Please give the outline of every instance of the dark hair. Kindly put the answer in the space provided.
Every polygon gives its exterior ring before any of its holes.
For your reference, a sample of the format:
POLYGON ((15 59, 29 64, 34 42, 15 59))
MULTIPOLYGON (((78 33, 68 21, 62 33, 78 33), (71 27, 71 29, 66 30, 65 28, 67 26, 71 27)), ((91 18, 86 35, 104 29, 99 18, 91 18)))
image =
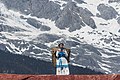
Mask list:
POLYGON ((60 45, 64 46, 64 44, 63 43, 59 43, 58 47, 60 47, 60 45))

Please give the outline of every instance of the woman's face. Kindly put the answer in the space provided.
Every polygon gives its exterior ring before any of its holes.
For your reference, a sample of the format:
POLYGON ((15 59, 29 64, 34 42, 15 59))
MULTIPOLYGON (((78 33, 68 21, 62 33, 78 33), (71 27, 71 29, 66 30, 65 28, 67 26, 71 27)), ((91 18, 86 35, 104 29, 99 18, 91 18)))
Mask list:
POLYGON ((62 48, 64 47, 61 43, 59 47, 62 48))

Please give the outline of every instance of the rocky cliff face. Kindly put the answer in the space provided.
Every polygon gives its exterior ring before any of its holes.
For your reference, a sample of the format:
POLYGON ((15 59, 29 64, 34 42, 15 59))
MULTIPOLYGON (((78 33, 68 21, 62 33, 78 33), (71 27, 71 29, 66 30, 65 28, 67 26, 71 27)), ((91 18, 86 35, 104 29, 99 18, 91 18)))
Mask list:
MULTIPOLYGON (((13 74, 51 74, 55 75, 56 73, 55 66, 54 68, 52 62, 47 62, 43 60, 36 59, 31 57, 17 54, 14 54, 0 50, 0 73, 6 74, 4 73, 13 74)), ((69 65, 70 73, 71 74, 104 74, 100 72, 97 72, 93 70, 86 68, 79 67, 77 66, 69 65)))
POLYGON ((14 75, 10 74, 12 75, 6 74, 0 74, 0 80, 120 80, 120 75, 115 74, 117 75, 71 75, 63 76, 49 75, 18 75, 12 74, 14 75))
POLYGON ((119 0, 0 0, 0 49, 2 50, 11 52, 11 53, 24 55, 36 58, 42 60, 50 62, 51 61, 51 57, 50 48, 53 47, 57 46, 58 43, 63 42, 65 45, 65 47, 71 48, 71 60, 70 64, 73 65, 85 68, 88 68, 99 72, 99 71, 107 74, 110 73, 120 73, 120 39, 120 7, 119 0))

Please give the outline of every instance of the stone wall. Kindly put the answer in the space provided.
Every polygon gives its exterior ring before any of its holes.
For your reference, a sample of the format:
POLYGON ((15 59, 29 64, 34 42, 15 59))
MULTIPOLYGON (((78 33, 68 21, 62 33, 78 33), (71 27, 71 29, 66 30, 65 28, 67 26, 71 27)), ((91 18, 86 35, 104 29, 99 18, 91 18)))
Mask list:
POLYGON ((63 76, 49 75, 23 75, 9 74, 0 74, 0 80, 120 80, 120 75, 115 74, 117 75, 113 74, 115 75, 69 75, 63 76))

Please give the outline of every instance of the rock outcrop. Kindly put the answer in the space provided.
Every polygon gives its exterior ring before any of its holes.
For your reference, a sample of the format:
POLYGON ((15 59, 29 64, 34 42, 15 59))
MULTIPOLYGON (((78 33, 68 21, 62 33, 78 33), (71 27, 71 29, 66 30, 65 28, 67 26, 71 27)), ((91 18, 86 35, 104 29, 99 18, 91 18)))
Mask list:
POLYGON ((0 80, 120 80, 120 75, 115 74, 111 75, 65 75, 67 76, 63 75, 65 76, 50 75, 24 75, 10 74, 0 74, 0 80))
POLYGON ((114 8, 110 6, 106 6, 105 4, 99 4, 97 8, 100 13, 101 14, 97 17, 101 16, 100 17, 106 20, 109 20, 117 17, 118 14, 114 8))

